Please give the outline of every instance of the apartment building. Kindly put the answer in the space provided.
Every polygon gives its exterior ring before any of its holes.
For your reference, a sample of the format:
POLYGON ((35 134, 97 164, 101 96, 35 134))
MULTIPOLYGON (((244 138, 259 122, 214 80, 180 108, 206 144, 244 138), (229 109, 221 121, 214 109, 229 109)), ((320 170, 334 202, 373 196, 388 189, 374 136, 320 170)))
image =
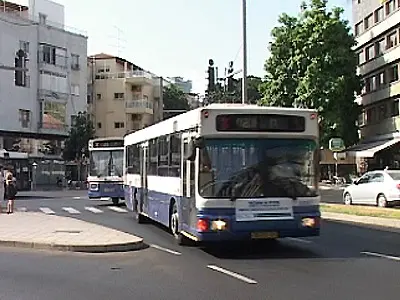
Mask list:
POLYGON ((101 137, 122 136, 128 132, 138 130, 157 122, 161 120, 163 112, 162 97, 163 79, 122 58, 102 53, 88 57, 88 103, 90 103, 90 112, 96 131, 96 136, 101 137))
POLYGON ((0 149, 28 152, 33 156, 60 156, 63 144, 76 115, 81 111, 87 111, 87 38, 82 32, 68 28, 64 24, 64 7, 60 4, 45 0, 30 0, 28 7, 5 1, 0 1, 0 149))
POLYGON ((399 102, 400 96, 400 80, 399 75, 400 53, 399 41, 400 35, 400 0, 353 0, 353 12, 354 32, 357 43, 356 50, 359 64, 358 71, 362 76, 364 81, 364 87, 361 94, 357 98, 357 102, 363 106, 359 121, 361 140, 359 144, 349 149, 348 153, 358 158, 359 165, 366 168, 400 167, 400 132, 399 102))

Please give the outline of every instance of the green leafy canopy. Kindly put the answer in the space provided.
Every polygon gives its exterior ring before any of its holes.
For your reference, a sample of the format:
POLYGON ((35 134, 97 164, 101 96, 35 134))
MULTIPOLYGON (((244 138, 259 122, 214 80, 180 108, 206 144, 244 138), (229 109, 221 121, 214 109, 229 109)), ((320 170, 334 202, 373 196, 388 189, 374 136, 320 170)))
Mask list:
POLYGON ((260 104, 265 105, 289 107, 315 108, 320 112, 321 144, 326 147, 331 137, 342 137, 347 147, 358 141, 358 132, 357 119, 361 111, 359 106, 355 102, 355 95, 361 92, 361 78, 356 74, 357 62, 357 57, 352 48, 356 43, 354 37, 350 32, 348 21, 342 19, 343 9, 339 8, 327 9, 327 0, 311 0, 307 3, 303 2, 301 12, 297 18, 283 13, 279 19, 279 25, 272 30, 272 41, 269 48, 271 56, 266 60, 265 67, 266 74, 264 82, 260 86, 260 90, 263 96, 260 104))
POLYGON ((76 117, 73 125, 70 130, 69 135, 66 141, 63 156, 65 160, 70 160, 81 159, 83 153, 88 157, 88 144, 89 140, 93 138, 95 133, 93 125, 91 121, 86 113, 79 113, 76 117))

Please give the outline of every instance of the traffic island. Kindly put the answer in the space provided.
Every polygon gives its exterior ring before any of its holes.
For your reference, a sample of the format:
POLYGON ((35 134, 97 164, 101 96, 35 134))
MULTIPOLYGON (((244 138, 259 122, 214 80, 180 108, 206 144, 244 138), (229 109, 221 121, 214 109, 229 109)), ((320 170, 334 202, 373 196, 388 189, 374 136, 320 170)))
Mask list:
POLYGON ((349 206, 341 204, 329 204, 325 203, 321 205, 321 213, 323 219, 341 222, 358 224, 375 228, 377 227, 384 230, 399 233, 400 231, 400 209, 382 208, 367 206, 349 206))
POLYGON ((142 238, 127 233, 68 217, 64 217, 39 213, 21 212, 16 212, 12 214, 0 214, 0 246, 53 250, 77 252, 96 253, 121 252, 141 250, 147 247, 142 238))

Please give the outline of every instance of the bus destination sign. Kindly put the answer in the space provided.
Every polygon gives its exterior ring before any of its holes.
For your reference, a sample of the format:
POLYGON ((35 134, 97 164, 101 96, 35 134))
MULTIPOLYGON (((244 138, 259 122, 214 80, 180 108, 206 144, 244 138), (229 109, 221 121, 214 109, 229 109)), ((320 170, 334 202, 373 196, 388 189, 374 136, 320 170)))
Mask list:
POLYGON ((305 132, 305 117, 292 115, 270 114, 227 114, 225 115, 218 115, 216 118, 216 131, 235 132, 305 132))
POLYGON ((124 147, 124 141, 122 140, 106 140, 104 141, 99 141, 93 142, 93 148, 107 148, 120 147, 124 147))

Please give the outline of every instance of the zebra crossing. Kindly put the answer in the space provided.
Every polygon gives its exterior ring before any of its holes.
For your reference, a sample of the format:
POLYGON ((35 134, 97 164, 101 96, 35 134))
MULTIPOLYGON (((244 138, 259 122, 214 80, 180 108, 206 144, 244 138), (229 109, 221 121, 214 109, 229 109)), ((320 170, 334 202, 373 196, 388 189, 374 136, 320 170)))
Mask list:
POLYGON ((79 215, 83 213, 83 212, 87 212, 95 214, 102 214, 108 212, 106 211, 110 211, 118 213, 128 213, 128 210, 122 207, 114 206, 106 206, 101 208, 90 206, 85 206, 82 210, 72 207, 62 207, 58 209, 51 208, 47 207, 40 207, 36 209, 30 209, 26 207, 17 207, 16 210, 20 212, 40 212, 47 215, 66 214, 66 213, 72 215, 79 215))

